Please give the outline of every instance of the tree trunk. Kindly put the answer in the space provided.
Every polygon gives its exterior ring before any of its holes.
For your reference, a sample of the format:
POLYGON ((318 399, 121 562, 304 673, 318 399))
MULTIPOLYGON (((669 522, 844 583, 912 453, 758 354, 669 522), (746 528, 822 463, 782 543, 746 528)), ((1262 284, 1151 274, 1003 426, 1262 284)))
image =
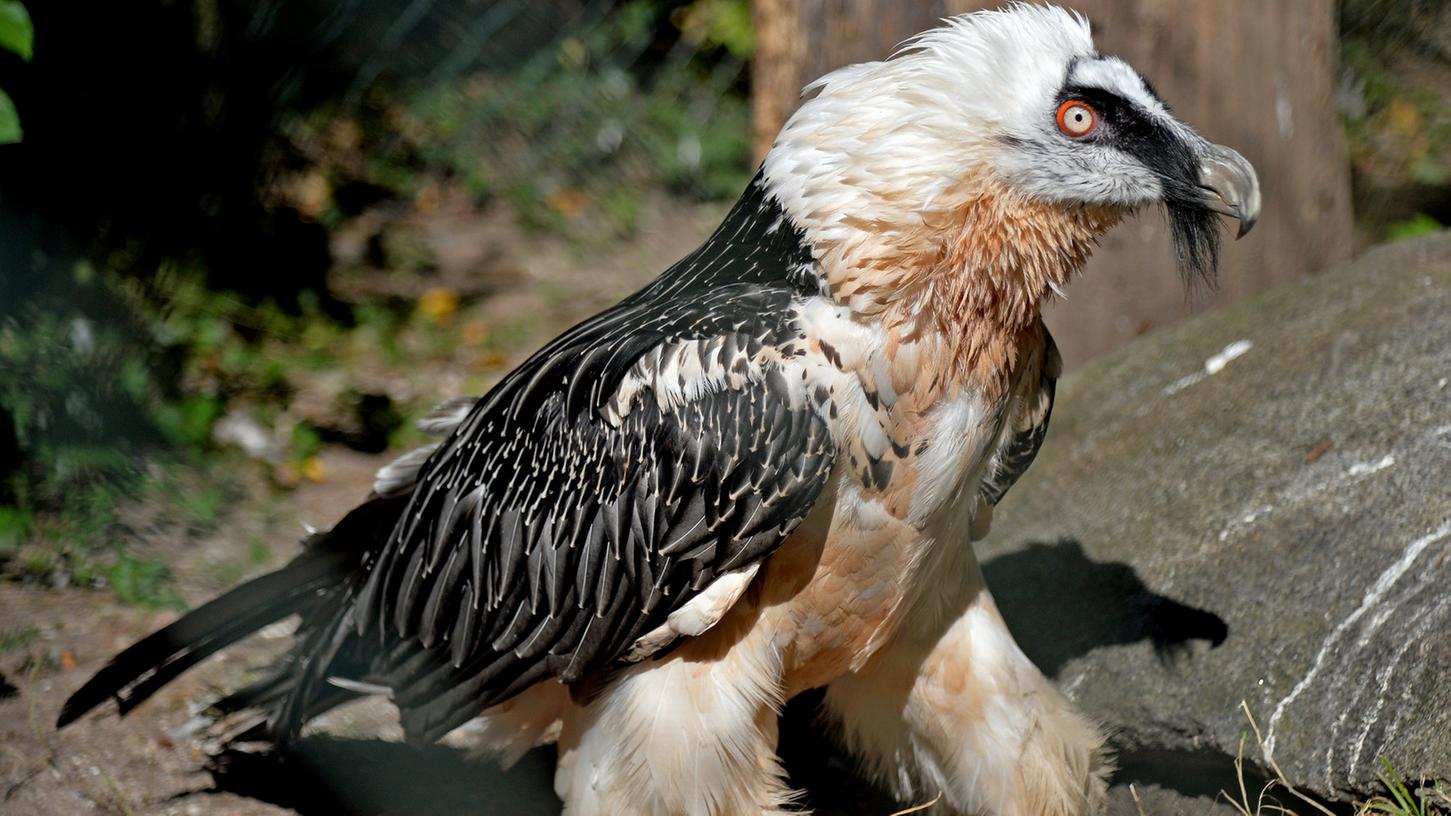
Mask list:
MULTIPOLYGON (((1112 231, 1082 277, 1068 289, 1068 303, 1052 306, 1047 319, 1070 365, 1114 347, 1146 331, 1209 307, 1237 301, 1275 284, 1296 280, 1349 256, 1352 246, 1349 170, 1336 100, 1336 52, 1335 4, 1319 0, 1076 0, 1074 7, 1092 20, 1097 44, 1106 53, 1120 55, 1146 75, 1180 116, 1210 139, 1240 150, 1257 168, 1265 194, 1260 226, 1245 240, 1225 246, 1219 291, 1190 299, 1173 271, 1173 253, 1161 214, 1149 211, 1112 231)), ((754 94, 756 146, 761 155, 798 102, 801 86, 839 65, 886 57, 900 41, 946 16, 999 4, 967 0, 754 0, 758 39, 754 94)))

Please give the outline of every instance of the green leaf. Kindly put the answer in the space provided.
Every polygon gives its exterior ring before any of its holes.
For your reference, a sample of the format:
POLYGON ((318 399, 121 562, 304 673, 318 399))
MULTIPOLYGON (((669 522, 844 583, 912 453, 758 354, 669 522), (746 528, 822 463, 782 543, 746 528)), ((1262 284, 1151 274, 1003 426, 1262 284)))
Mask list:
POLYGON ((1409 219, 1391 224, 1386 229, 1386 236, 1388 240, 1399 240, 1431 234, 1441 231, 1445 227, 1434 218, 1424 213, 1419 213, 1409 219))
POLYGON ((18 113, 12 101, 4 91, 0 89, 0 145, 17 143, 22 140, 23 134, 19 120, 18 113))
POLYGON ((14 507, 0 507, 0 559, 4 558, 10 552, 16 551, 26 539, 29 534, 33 520, 30 511, 14 507))
POLYGON ((31 19, 25 7, 17 0, 0 0, 0 49, 9 50, 28 62, 31 58, 33 53, 33 27, 31 19))
POLYGON ((172 576, 166 564, 158 559, 137 559, 121 554, 108 572, 108 578, 116 597, 124 603, 156 608, 166 607, 184 610, 184 604, 172 585, 172 576))

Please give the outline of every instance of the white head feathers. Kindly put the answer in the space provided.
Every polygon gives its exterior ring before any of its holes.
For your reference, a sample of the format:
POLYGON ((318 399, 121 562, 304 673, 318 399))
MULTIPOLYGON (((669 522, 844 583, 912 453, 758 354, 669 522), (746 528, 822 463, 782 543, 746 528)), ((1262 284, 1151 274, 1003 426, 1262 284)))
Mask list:
POLYGON ((889 60, 850 65, 819 78, 804 89, 809 98, 784 126, 764 163, 766 177, 788 212, 809 222, 825 212, 880 219, 887 203, 925 209, 966 177, 983 170, 1004 134, 1026 130, 1060 86, 1073 59, 1095 53, 1086 19, 1058 7, 1016 4, 1005 10, 961 15, 908 41, 889 60))
MULTIPOLYGON (((1161 201, 1185 218, 1205 216, 1197 176, 1200 160, 1212 146, 1172 116, 1138 73, 1124 61, 1097 53, 1086 18, 1056 6, 1014 3, 1001 10, 963 14, 913 38, 888 60, 847 66, 807 86, 809 98, 784 126, 763 165, 767 186, 815 247, 842 247, 840 254, 856 257, 891 234, 914 230, 989 189, 995 195, 1056 205, 1090 205, 1122 212, 1161 201), (1080 98, 1090 106, 1097 132, 1074 134, 1063 130, 1061 105, 1080 98)), ((1200 225, 1184 221, 1190 245, 1207 235, 1200 225)))

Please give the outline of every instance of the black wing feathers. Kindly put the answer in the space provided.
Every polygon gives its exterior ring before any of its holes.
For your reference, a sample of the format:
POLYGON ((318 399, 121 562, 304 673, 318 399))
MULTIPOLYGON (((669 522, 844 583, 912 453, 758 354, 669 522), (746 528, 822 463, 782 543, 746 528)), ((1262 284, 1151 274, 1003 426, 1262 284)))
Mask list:
POLYGON ((811 511, 833 466, 834 448, 826 426, 805 404, 794 408, 783 376, 740 377, 759 349, 795 338, 790 325, 793 302, 818 292, 809 250, 776 203, 767 198, 759 176, 716 232, 701 248, 622 303, 564 333, 514 371, 471 408, 452 403, 428 421, 454 431, 422 463, 411 493, 406 492, 412 463, 384 481, 386 494, 364 504, 289 567, 232 591, 121 654, 66 705, 63 723, 113 695, 130 708, 185 667, 274 620, 301 611, 300 641, 274 674, 220 702, 223 710, 274 705, 268 731, 281 742, 297 734, 306 720, 364 690, 355 684, 333 685, 332 678, 390 687, 411 738, 430 741, 495 703, 551 675, 570 683, 621 660, 635 642, 717 577, 763 558, 811 511), (680 405, 662 407, 647 389, 620 417, 604 409, 632 368, 660 348, 692 341, 732 368, 736 387, 710 391, 680 405))
MULTIPOLYGON (((413 498, 426 516, 444 517, 462 507, 491 508, 500 520, 496 537, 475 546, 471 523, 441 526, 449 531, 444 553, 432 552, 440 538, 405 524, 368 579, 364 593, 379 599, 371 614, 361 606, 354 621, 360 632, 383 626, 428 648, 448 642, 432 672, 416 678, 392 677, 393 667, 380 664, 374 671, 390 681, 437 686, 406 694, 415 707, 432 708, 439 692, 458 683, 479 687, 478 706, 495 701, 495 691, 477 678, 513 663, 520 677, 555 675, 568 683, 620 657, 640 637, 720 575, 764 557, 807 514, 830 472, 834 451, 824 422, 789 406, 789 395, 765 380, 739 390, 719 391, 665 414, 648 394, 615 428, 596 413, 569 418, 562 391, 546 402, 533 431, 516 447, 487 439, 474 441, 495 452, 468 479, 477 480, 487 500, 467 502, 428 492, 429 485, 453 483, 454 458, 435 460, 413 498), (501 600, 494 606, 465 602, 474 595, 501 600)), ((427 738, 456 724, 451 715, 424 716, 427 738)), ((453 490, 480 491, 467 481, 453 490)), ((453 446, 460 461, 470 446, 453 446)))
POLYGON ((415 640, 431 658, 407 650, 373 664, 374 680, 395 688, 411 736, 430 740, 507 695, 548 675, 570 683, 621 658, 634 643, 721 574, 758 561, 785 538, 813 507, 833 464, 834 450, 826 425, 804 405, 793 409, 786 380, 777 374, 664 410, 647 391, 615 425, 605 418, 604 405, 636 362, 671 342, 700 341, 737 373, 763 346, 787 340, 791 302, 816 284, 803 272, 811 257, 755 184, 713 239, 642 292, 558 338, 492 391, 429 460, 387 546, 372 560, 350 623, 363 638, 415 640))

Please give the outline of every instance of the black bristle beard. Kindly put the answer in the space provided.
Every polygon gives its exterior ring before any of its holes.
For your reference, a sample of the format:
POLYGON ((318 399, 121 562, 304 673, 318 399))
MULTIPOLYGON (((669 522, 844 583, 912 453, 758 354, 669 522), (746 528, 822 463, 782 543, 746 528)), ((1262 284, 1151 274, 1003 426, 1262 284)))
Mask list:
POLYGON ((1187 287, 1193 292, 1217 289, 1218 269, 1221 240, 1220 226, 1216 214, 1200 206, 1170 202, 1166 206, 1179 271, 1187 287))

